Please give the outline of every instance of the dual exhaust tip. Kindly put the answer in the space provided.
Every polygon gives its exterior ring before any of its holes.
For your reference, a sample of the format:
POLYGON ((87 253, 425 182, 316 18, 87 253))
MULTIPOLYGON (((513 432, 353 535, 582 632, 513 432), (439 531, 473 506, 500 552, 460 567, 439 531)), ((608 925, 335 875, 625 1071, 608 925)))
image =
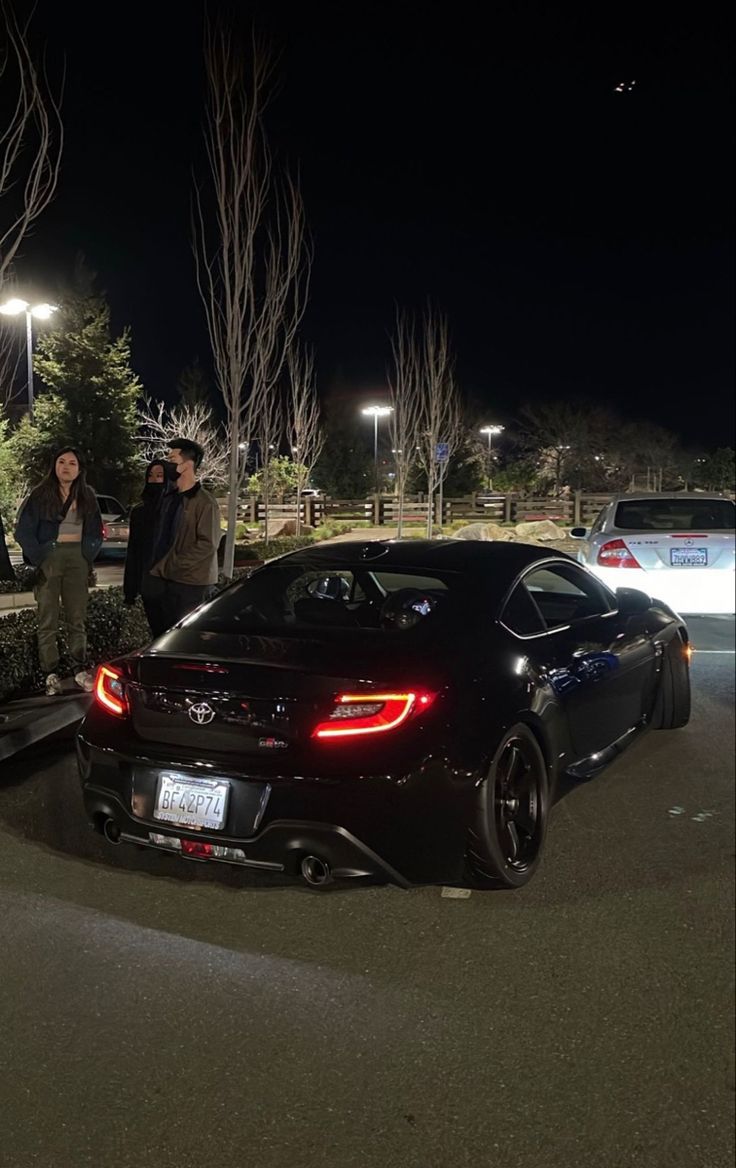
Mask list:
POLYGON ((324 886, 332 881, 332 876, 330 866, 327 862, 319 857, 312 855, 306 855, 301 862, 301 874, 305 882, 312 887, 320 887, 324 886))
MULTIPOLYGON (((329 863, 316 855, 308 855, 302 858, 300 867, 301 875, 305 882, 312 887, 322 887, 332 882, 332 875, 329 863)), ((112 844, 120 844, 121 830, 113 818, 109 817, 104 820, 102 829, 104 837, 112 844)))

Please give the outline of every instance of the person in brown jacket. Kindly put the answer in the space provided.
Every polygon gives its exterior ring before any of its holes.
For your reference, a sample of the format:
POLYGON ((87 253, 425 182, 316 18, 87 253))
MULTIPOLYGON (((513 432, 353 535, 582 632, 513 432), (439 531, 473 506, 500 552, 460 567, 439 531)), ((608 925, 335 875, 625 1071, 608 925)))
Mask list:
POLYGON ((166 471, 171 487, 161 501, 153 544, 151 565, 141 587, 153 635, 158 636, 178 622, 191 611, 205 601, 218 576, 217 554, 220 537, 220 511, 216 500, 198 481, 197 474, 203 458, 203 449, 197 442, 184 438, 173 441, 167 457, 166 471))

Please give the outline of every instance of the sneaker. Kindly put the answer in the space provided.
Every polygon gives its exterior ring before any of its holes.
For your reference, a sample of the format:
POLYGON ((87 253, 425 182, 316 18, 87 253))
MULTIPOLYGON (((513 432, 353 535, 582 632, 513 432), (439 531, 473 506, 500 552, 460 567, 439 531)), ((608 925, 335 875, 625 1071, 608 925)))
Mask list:
POLYGON ((60 677, 55 673, 51 673, 47 675, 45 685, 45 692, 47 696, 57 696, 62 694, 62 687, 60 677))
POLYGON ((74 681, 79 688, 88 693, 92 692, 94 684, 94 675, 88 671, 82 671, 74 675, 74 681))

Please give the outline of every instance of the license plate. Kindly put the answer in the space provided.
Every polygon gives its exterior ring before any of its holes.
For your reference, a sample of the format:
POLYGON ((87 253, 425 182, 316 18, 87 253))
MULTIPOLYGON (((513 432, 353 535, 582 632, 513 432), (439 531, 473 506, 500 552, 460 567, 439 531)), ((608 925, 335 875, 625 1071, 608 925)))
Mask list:
POLYGON ((670 558, 672 566, 702 567, 707 565, 707 548, 670 548, 670 558))
POLYGON ((224 826, 230 783, 224 780, 200 778, 180 775, 175 772, 160 773, 156 802, 153 815, 155 819, 197 829, 218 830, 224 826))

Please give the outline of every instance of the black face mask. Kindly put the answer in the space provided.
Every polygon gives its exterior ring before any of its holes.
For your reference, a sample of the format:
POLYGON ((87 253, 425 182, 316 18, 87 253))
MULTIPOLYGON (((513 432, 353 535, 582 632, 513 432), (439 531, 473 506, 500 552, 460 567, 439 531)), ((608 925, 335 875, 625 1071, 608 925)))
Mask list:
POLYGON ((172 462, 166 462, 164 469, 167 479, 167 481, 175 483, 177 482, 181 472, 180 471, 178 465, 172 462))
POLYGON ((153 502, 158 501, 164 491, 165 483, 161 482, 147 482, 142 493, 142 497, 145 501, 149 501, 153 502))

